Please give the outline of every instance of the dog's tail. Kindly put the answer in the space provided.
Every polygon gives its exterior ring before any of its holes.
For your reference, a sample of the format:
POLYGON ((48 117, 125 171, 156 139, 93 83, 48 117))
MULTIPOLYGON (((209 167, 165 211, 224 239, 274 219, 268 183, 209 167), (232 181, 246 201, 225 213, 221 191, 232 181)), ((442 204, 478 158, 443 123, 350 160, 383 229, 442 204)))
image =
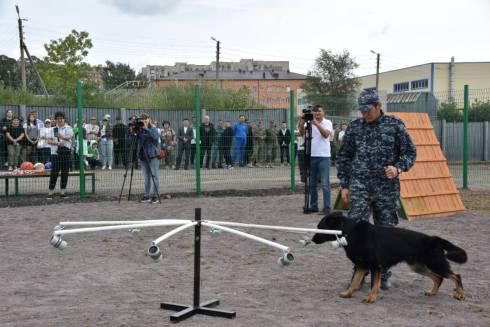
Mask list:
POLYGON ((435 238, 440 245, 441 245, 444 250, 446 250, 446 257, 450 260, 457 263, 463 263, 467 262, 467 255, 465 251, 461 248, 442 238, 436 236, 435 238))

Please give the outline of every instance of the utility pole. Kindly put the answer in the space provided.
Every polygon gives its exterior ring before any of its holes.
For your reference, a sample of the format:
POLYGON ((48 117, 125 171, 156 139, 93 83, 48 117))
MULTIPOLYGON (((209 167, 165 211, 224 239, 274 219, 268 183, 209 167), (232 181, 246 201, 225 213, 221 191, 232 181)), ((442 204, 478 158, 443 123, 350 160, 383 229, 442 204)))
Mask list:
POLYGON ((374 52, 376 51, 371 50, 371 53, 376 54, 377 58, 376 73, 376 91, 378 94, 379 88, 379 76, 380 58, 380 53, 374 52))
POLYGON ((16 4, 16 9, 18 16, 18 22, 19 36, 20 42, 21 62, 21 70, 22 90, 26 92, 26 70, 24 52, 24 46, 23 31, 22 20, 20 16, 19 8, 16 4))
POLYGON ((218 88, 220 87, 219 80, 219 70, 220 64, 219 66, 220 50, 220 41, 216 39, 213 37, 211 37, 212 40, 216 42, 216 87, 218 88))
POLYGON ((48 97, 48 93, 44 83, 34 63, 26 45, 24 41, 23 35, 23 31, 22 20, 28 21, 25 19, 21 19, 19 9, 19 8, 16 4, 16 10, 18 15, 19 35, 20 40, 21 60, 21 68, 22 90, 26 92, 26 69, 24 52, 26 53, 31 65, 35 72, 37 77, 40 82, 41 86, 46 97, 48 97))

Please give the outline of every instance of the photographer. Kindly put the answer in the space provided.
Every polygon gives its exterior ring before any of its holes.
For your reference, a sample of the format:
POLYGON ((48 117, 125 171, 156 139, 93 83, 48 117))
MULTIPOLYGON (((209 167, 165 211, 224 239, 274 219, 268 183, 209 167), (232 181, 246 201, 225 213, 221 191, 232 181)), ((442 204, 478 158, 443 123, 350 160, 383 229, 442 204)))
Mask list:
POLYGON ((65 117, 63 112, 55 112, 55 126, 50 130, 47 142, 51 145, 51 160, 53 163, 53 169, 52 167, 49 183, 49 188, 48 199, 52 199, 59 173, 61 172, 60 194, 61 198, 66 196, 65 192, 68 180, 68 175, 71 162, 72 139, 74 134, 72 128, 65 123, 65 117))
MULTIPOLYGON (((322 105, 315 105, 312 110, 313 117, 311 117, 311 153, 309 169, 309 191, 311 195, 310 202, 310 206, 304 213, 319 212, 318 203, 317 181, 320 175, 323 193, 323 209, 320 214, 328 214, 330 210, 330 180, 329 182, 331 148, 330 147, 330 139, 333 134, 333 129, 332 122, 324 117, 324 109, 322 105)), ((300 135, 305 136, 305 128, 306 122, 310 117, 304 117, 309 114, 305 114, 299 126, 300 135)))
POLYGON ((159 161, 157 157, 158 142, 159 137, 157 128, 151 124, 149 115, 143 113, 135 124, 137 132, 137 135, 140 145, 138 149, 138 158, 141 163, 142 170, 144 178, 144 195, 140 202, 155 203, 159 202, 158 196, 159 192, 159 180, 158 173, 159 161))

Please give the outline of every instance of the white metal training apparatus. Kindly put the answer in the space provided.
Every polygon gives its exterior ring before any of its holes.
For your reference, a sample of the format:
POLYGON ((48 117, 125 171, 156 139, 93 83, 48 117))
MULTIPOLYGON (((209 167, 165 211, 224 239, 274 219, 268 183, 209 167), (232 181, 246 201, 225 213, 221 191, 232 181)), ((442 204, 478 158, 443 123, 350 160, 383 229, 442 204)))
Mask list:
MULTIPOLYGON (((338 238, 342 235, 342 231, 305 228, 239 223, 223 221, 201 220, 201 208, 195 208, 195 220, 175 219, 165 219, 113 221, 88 221, 60 222, 54 229, 49 242, 55 248, 62 250, 67 247, 67 242, 63 239, 63 235, 82 233, 121 230, 125 229, 131 232, 144 228, 156 228, 174 226, 178 227, 160 236, 151 243, 147 251, 148 255, 155 261, 160 261, 163 256, 158 244, 184 230, 194 226, 194 242, 195 246, 194 257, 194 298, 193 305, 189 306, 171 303, 161 303, 161 308, 170 310, 181 311, 169 317, 171 321, 177 322, 196 314, 202 314, 230 318, 234 318, 237 313, 210 308, 218 304, 220 300, 212 300, 201 303, 199 299, 200 295, 200 258, 201 226, 209 227, 213 234, 223 231, 279 249, 282 253, 277 262, 284 266, 294 262, 294 257, 290 252, 290 248, 275 242, 230 227, 263 229, 306 234, 311 233, 331 234, 337 236, 336 247, 347 246, 344 238, 338 238), (66 227, 80 227, 68 229, 66 227)), ((310 241, 302 239, 302 244, 306 246, 310 241)))

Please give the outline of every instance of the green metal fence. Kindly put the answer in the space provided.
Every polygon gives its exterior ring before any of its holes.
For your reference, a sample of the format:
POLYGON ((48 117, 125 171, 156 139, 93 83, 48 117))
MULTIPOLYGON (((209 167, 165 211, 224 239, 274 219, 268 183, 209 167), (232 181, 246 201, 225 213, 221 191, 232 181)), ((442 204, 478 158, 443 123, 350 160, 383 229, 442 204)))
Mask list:
MULTIPOLYGON (((295 189, 299 174, 295 159, 295 140, 296 114, 292 104, 288 108, 256 110, 214 110, 210 108, 202 108, 200 104, 201 95, 199 86, 195 86, 194 109, 171 112, 168 119, 164 112, 153 110, 139 110, 123 109, 128 117, 146 112, 153 118, 153 122, 159 128, 162 143, 158 145, 166 150, 166 158, 160 162, 158 173, 161 194, 176 193, 182 192, 199 194, 210 191, 288 188, 295 189), (247 136, 247 145, 242 151, 235 149, 235 137, 227 138, 222 135, 226 123, 232 128, 238 121, 240 115, 245 115, 249 129, 260 130, 264 138, 251 135, 247 136), (183 118, 189 118, 194 137, 188 151, 180 151, 180 145, 177 139, 178 130, 182 125, 183 118), (201 139, 201 124, 204 116, 209 116, 210 122, 219 130, 211 143, 201 139), (281 151, 281 146, 278 142, 279 128, 284 120, 289 133, 288 146, 281 151), (170 130, 163 126, 163 122, 171 119, 170 130), (241 151, 245 155, 244 163, 240 159, 241 151), (227 155, 233 162, 225 163, 227 155), (175 135, 168 140, 163 135, 175 135)), ((114 134, 117 128, 127 130, 127 124, 122 125, 115 121, 114 112, 120 117, 121 111, 109 111, 113 130, 112 149, 103 148, 108 144, 99 144, 100 136, 86 133, 98 127, 105 114, 91 110, 87 113, 82 103, 83 84, 77 82, 77 111, 71 111, 67 118, 77 134, 67 189, 68 193, 76 193, 82 198, 92 193, 92 180, 95 180, 95 189, 97 196, 117 196, 122 190, 123 198, 127 196, 131 185, 131 193, 139 197, 143 191, 143 176, 140 161, 129 158, 130 139, 126 137, 124 139, 116 138, 114 134), (86 134, 85 138, 80 137, 80 130, 75 126, 85 126, 86 134), (109 151, 112 157, 111 163, 105 163, 105 156, 109 151)), ((22 172, 3 172, 3 180, 0 180, 0 194, 5 195, 8 187, 9 195, 40 194, 47 193, 49 174, 45 172, 26 173, 22 172)), ((33 156, 22 160, 35 162, 40 159, 33 156)), ((290 92, 290 103, 294 104, 294 93, 290 92)), ((32 108, 24 108, 28 113, 32 108)))
MULTIPOLYGON (((159 163, 160 194, 177 193, 201 193, 214 191, 271 189, 276 188, 289 188, 294 191, 300 182, 299 166, 295 154, 295 137, 298 114, 295 110, 294 92, 290 91, 288 108, 264 109, 217 110, 212 108, 202 108, 200 88, 196 86, 194 91, 193 107, 183 110, 134 109, 126 108, 86 108, 82 102, 83 84, 76 83, 77 108, 0 106, 1 109, 12 109, 16 116, 36 111, 42 120, 51 116, 58 110, 64 111, 71 126, 97 126, 105 115, 109 115, 113 130, 126 131, 129 117, 146 112, 151 116, 154 122, 161 130, 162 147, 166 149, 167 158, 159 163), (247 140, 247 145, 244 150, 245 160, 240 166, 240 154, 234 149, 235 138, 226 139, 222 133, 226 123, 233 127, 242 113, 254 132, 247 140), (184 118, 190 118, 190 128, 195 129, 195 136, 188 153, 188 163, 186 166, 186 152, 182 151, 181 165, 177 167, 180 149, 176 136, 184 118), (208 116, 215 128, 224 124, 211 145, 200 138, 203 116, 208 116), (278 141, 280 127, 284 120, 289 132, 289 142, 284 142, 288 147, 282 149, 278 141), (230 155, 234 162, 227 165, 225 161, 225 154, 230 155), (163 127, 163 121, 169 121, 171 130, 163 127), (121 124, 115 120, 118 116, 122 119, 121 124), (289 163, 285 154, 289 154, 289 163)), ((438 101, 415 102, 410 106, 405 103, 403 107, 387 104, 388 109, 394 111, 411 111, 434 112, 432 107, 436 102, 438 118, 432 115, 434 127, 456 182, 459 186, 477 189, 490 189, 490 162, 488 158, 490 147, 488 122, 475 122, 476 117, 487 114, 490 109, 490 90, 473 90, 469 87, 456 92, 433 94, 431 98, 438 101)), ((91 134, 83 138, 78 137, 71 165, 71 174, 68 181, 67 191, 83 198, 92 194, 94 185, 96 196, 118 196, 121 190, 125 198, 128 194, 131 183, 131 194, 138 196, 143 193, 143 177, 140 162, 128 160, 129 138, 114 138, 111 146, 104 148, 99 144, 93 145, 91 141, 98 141, 98 136, 91 134), (112 164, 107 163, 102 167, 104 159, 108 153, 112 153, 112 164), (99 152, 94 158, 93 152, 99 152)), ((0 172, 0 197, 5 196, 7 189, 11 196, 29 194, 47 194, 49 174, 40 172, 19 175, 3 168, 0 172)), ((327 118, 339 125, 354 117, 332 117, 327 106, 327 118)), ((21 154, 19 161, 41 161, 26 151, 21 154)), ((0 149, 0 166, 5 162, 7 151, 0 149)), ((333 166, 330 173, 332 182, 336 182, 336 172, 333 166)), ((339 142, 332 142, 333 149, 339 146, 339 142)))

